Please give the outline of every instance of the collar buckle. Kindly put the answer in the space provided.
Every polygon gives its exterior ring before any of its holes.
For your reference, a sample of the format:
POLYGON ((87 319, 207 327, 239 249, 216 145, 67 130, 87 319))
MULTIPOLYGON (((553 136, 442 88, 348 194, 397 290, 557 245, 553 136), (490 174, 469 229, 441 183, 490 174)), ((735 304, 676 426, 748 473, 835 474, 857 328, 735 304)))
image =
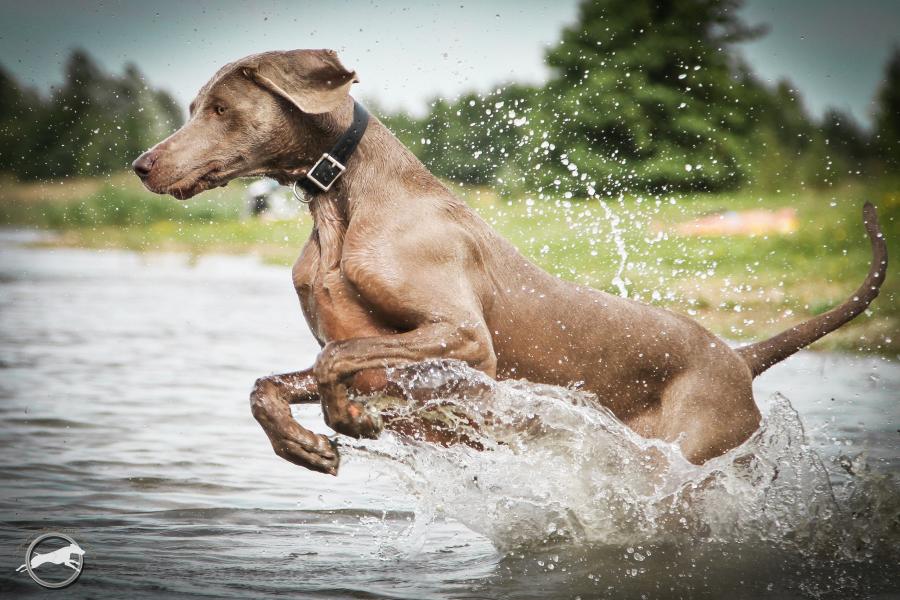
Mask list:
POLYGON ((306 178, 323 191, 328 191, 339 177, 344 173, 347 167, 328 153, 324 153, 315 164, 306 174, 306 178))
POLYGON ((353 112, 353 120, 349 128, 345 131, 328 152, 323 153, 306 174, 293 182, 292 189, 295 196, 300 202, 309 203, 316 194, 329 191, 337 179, 341 177, 347 169, 346 164, 352 156, 366 131, 370 115, 360 103, 354 101, 353 112), (297 187, 304 189, 305 194, 303 200, 298 192, 297 187))

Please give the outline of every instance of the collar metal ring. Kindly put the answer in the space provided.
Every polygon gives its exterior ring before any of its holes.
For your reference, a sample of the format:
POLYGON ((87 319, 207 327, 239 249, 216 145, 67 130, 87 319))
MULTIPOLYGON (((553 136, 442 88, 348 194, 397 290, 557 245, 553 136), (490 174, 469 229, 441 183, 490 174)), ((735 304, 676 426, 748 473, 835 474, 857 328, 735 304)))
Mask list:
POLYGON ((305 204, 309 204, 313 198, 310 198, 306 195, 299 192, 297 188, 299 180, 295 180, 291 187, 292 193, 295 199, 299 202, 305 204))

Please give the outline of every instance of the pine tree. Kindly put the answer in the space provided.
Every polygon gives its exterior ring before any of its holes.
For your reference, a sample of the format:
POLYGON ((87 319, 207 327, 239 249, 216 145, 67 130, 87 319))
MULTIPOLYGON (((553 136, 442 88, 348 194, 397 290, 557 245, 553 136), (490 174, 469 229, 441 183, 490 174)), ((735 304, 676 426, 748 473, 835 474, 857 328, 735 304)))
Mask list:
POLYGON ((548 53, 547 60, 554 72, 543 101, 549 135, 531 148, 529 171, 542 191, 570 190, 579 195, 592 189, 611 194, 626 190, 719 189, 735 186, 747 177, 744 164, 747 157, 740 134, 750 128, 728 46, 760 33, 743 25, 736 15, 740 0, 586 0, 581 4, 578 21, 563 32, 561 43, 548 53))

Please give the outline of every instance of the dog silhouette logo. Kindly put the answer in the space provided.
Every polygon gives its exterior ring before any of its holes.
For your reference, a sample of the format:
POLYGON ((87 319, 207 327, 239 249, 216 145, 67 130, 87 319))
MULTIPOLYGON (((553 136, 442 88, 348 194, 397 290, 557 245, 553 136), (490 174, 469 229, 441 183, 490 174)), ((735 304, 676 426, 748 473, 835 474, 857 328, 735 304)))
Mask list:
POLYGON ((16 569, 17 573, 26 571, 35 582, 46 588, 57 589, 67 587, 77 580, 83 569, 85 552, 74 539, 64 534, 52 532, 40 535, 31 542, 26 552, 25 558, 26 562, 16 569), (36 552, 42 545, 53 546, 50 541, 61 540, 69 544, 62 547, 56 542, 57 549, 42 553, 36 552), (37 574, 36 570, 45 565, 57 565, 71 570, 46 568, 42 570, 42 577, 37 574))

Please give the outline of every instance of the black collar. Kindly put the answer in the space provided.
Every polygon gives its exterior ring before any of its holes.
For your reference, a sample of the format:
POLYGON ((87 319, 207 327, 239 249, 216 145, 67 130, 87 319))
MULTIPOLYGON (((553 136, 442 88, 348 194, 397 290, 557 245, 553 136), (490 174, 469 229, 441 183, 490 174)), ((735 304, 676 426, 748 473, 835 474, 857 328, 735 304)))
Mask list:
POLYGON ((353 120, 350 126, 342 135, 328 152, 322 154, 321 158, 307 172, 305 176, 294 183, 294 187, 299 186, 309 195, 314 195, 329 190, 346 169, 347 162, 357 147, 366 130, 370 116, 367 110, 358 102, 354 100, 353 120))

